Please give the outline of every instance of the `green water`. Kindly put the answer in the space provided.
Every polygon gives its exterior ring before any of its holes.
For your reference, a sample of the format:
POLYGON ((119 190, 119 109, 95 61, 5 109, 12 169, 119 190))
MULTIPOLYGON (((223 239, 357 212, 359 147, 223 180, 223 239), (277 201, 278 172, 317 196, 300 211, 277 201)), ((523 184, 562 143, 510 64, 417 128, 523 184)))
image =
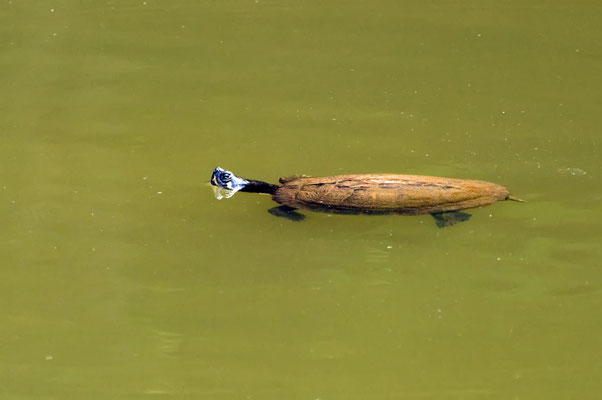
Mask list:
POLYGON ((598 399, 602 390, 602 186, 601 167, 602 7, 595 1, 351 1, 36 1, 2 0, 0 8, 0 398, 5 399, 546 399, 598 399), (430 216, 406 217, 334 216, 310 212, 302 224, 276 218, 265 211, 274 205, 268 197, 243 193, 218 202, 207 183, 217 164, 245 177, 275 182, 281 175, 386 172, 482 179, 502 184, 527 203, 504 202, 473 211, 471 221, 439 230, 430 216))

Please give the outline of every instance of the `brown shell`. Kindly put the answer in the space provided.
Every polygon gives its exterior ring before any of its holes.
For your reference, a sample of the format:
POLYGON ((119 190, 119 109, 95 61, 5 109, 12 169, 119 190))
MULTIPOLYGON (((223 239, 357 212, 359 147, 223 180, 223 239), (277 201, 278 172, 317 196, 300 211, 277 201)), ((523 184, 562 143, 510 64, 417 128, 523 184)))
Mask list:
POLYGON ((330 212, 355 213, 384 213, 391 212, 409 215, 426 214, 485 206, 499 200, 508 199, 509 191, 504 187, 490 182, 425 176, 382 174, 365 174, 363 175, 344 175, 328 177, 304 177, 286 181, 273 193, 273 200, 281 204, 296 208, 330 212))

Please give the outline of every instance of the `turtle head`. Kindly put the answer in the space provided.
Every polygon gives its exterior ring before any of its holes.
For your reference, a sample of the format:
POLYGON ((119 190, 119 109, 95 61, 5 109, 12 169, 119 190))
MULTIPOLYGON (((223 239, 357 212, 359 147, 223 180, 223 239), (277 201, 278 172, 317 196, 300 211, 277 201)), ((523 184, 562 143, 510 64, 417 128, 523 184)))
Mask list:
POLYGON ((216 187, 214 189, 216 198, 220 199, 224 198, 228 198, 235 194, 238 191, 242 189, 250 182, 240 177, 239 177, 230 171, 217 167, 213 172, 211 179, 211 184, 216 187))

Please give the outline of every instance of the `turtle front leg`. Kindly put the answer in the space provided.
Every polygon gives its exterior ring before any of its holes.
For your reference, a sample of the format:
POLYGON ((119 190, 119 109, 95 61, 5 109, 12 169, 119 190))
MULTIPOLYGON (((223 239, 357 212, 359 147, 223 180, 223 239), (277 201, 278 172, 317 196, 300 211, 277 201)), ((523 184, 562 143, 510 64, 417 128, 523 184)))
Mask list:
POLYGON ((452 226, 460 222, 466 221, 470 219, 472 215, 464 212, 458 211, 448 211, 446 212, 434 213, 430 214, 434 217, 437 227, 442 228, 452 226))
POLYGON ((283 205, 269 209, 268 212, 273 215, 279 217, 283 217, 295 222, 301 221, 305 219, 304 215, 297 212, 295 208, 283 205))

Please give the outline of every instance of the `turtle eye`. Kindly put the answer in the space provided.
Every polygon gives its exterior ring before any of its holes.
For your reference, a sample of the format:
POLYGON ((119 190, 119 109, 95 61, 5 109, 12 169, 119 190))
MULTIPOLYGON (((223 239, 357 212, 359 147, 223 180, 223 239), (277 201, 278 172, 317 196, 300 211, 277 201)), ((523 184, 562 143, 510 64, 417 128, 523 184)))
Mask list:
POLYGON ((223 175, 222 173, 221 179, 222 181, 227 182, 231 181, 231 177, 232 178, 230 173, 224 173, 223 175))

